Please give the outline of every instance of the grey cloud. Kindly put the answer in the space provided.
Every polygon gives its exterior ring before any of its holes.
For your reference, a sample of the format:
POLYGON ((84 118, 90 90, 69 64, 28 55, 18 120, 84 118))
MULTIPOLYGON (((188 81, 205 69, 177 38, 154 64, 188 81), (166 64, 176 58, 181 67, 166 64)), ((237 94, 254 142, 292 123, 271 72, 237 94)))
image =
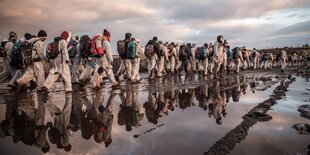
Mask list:
MULTIPOLYGON (((192 1, 186 0, 150 0, 146 1, 142 0, 115 0, 111 1, 105 0, 81 0, 77 1, 73 0, 41 0, 37 1, 33 0, 3 0, 0 4, 0 38, 2 39, 7 37, 9 31, 13 30, 21 35, 27 32, 36 34, 39 29, 45 29, 48 33, 48 41, 50 41, 64 30, 69 30, 78 35, 87 34, 92 36, 97 33, 101 33, 105 27, 112 33, 112 48, 115 49, 115 41, 124 38, 124 35, 127 31, 133 33, 135 37, 140 38, 144 44, 155 35, 161 40, 166 41, 182 42, 187 41, 199 44, 206 42, 214 42, 217 35, 222 34, 233 44, 237 46, 249 43, 252 46, 266 46, 264 40, 272 35, 279 35, 283 34, 284 30, 280 31, 274 23, 268 24, 261 23, 257 24, 242 24, 232 25, 227 20, 234 19, 256 18, 267 15, 275 11, 302 8, 309 8, 310 1, 306 0, 296 0, 292 1, 282 0, 243 1, 239 0, 232 0, 228 1, 220 0, 209 1, 203 0, 192 1)), ((286 31, 294 31, 289 27, 286 31)), ((302 26, 298 28, 307 29, 302 26)), ((304 17, 309 19, 309 16, 304 17)), ((304 37, 299 35, 303 39, 304 37)))

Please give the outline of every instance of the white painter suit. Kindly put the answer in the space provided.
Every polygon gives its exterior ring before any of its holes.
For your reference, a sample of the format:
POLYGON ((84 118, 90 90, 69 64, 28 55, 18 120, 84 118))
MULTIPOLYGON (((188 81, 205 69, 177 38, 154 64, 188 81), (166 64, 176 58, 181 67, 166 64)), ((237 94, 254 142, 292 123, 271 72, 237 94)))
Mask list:
POLYGON ((22 77, 17 80, 17 84, 21 85, 25 85, 26 84, 32 80, 37 82, 37 86, 39 89, 44 86, 45 77, 44 72, 43 63, 46 59, 44 55, 44 52, 43 47, 45 42, 44 42, 38 38, 33 38, 28 41, 31 43, 35 42, 33 45, 32 56, 33 60, 33 64, 27 68, 25 72, 22 76, 22 77))
POLYGON ((110 43, 107 38, 107 37, 100 34, 100 37, 97 38, 96 43, 96 47, 99 48, 101 47, 105 53, 102 57, 98 58, 95 58, 96 67, 95 68, 94 73, 92 77, 93 87, 99 87, 102 82, 102 74, 98 73, 98 71, 102 69, 106 74, 108 77, 112 85, 118 85, 118 83, 115 78, 114 75, 112 66, 113 58, 110 43))
POLYGON ((58 56, 54 59, 52 61, 53 66, 49 72, 49 74, 45 82, 44 83, 44 87, 45 87, 49 90, 52 86, 55 81, 61 76, 63 77, 65 85, 65 91, 67 92, 71 92, 72 90, 71 77, 70 73, 69 62, 70 62, 67 48, 67 44, 68 44, 66 40, 63 39, 59 41, 59 48, 60 52, 58 56), (67 64, 66 62, 67 60, 67 64))

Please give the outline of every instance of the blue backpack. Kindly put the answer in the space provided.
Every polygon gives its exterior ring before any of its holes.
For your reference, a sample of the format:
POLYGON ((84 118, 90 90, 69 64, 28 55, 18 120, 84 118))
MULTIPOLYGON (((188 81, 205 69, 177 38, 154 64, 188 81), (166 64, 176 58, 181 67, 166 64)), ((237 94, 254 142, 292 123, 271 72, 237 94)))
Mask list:
POLYGON ((136 43, 132 42, 129 42, 127 46, 127 51, 126 52, 128 60, 129 59, 135 59, 136 57, 136 43))
POLYGON ((198 48, 199 54, 199 60, 205 60, 207 56, 207 52, 205 48, 204 47, 200 47, 198 48))
POLYGON ((230 58, 231 56, 231 51, 228 47, 226 50, 227 58, 230 58))

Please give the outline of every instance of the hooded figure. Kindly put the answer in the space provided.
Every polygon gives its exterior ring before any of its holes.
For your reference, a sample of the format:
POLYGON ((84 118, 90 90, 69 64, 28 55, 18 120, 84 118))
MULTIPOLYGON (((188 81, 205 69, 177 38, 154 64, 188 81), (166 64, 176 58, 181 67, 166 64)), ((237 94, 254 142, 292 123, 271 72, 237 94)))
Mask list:
POLYGON ((281 54, 281 58, 280 56, 281 60, 280 59, 281 66, 281 70, 283 73, 286 69, 286 67, 287 63, 286 65, 287 60, 287 56, 286 52, 288 49, 288 47, 286 47, 282 50, 281 54))
MULTIPOLYGON (((128 73, 126 71, 126 62, 125 57, 120 57, 120 59, 121 63, 119 68, 116 74, 115 75, 118 80, 120 76, 124 74, 125 74, 124 78, 127 78, 127 75, 124 73, 128 73)), ((126 33, 125 35, 125 39, 123 40, 125 43, 125 47, 126 49, 126 45, 130 39, 131 39, 132 35, 131 33, 126 33)))
POLYGON ((148 69, 149 77, 150 79, 154 79, 155 73, 156 62, 158 59, 157 53, 156 55, 155 52, 156 54, 159 49, 159 44, 157 42, 158 39, 155 35, 152 40, 149 40, 145 47, 145 49, 146 49, 153 46, 153 52, 152 56, 148 57, 147 56, 148 64, 148 69))
POLYGON ((113 59, 112 52, 110 44, 110 40, 111 34, 105 28, 102 36, 100 33, 99 36, 96 41, 96 47, 99 54, 100 52, 100 50, 105 52, 105 54, 103 56, 94 58, 95 59, 96 67, 95 69, 92 77, 93 85, 94 88, 98 88, 102 82, 102 73, 105 72, 109 79, 113 87, 119 85, 114 76, 113 69, 113 59))
POLYGON ((82 59, 80 55, 80 44, 78 39, 77 41, 77 36, 72 36, 70 40, 68 49, 70 58, 72 64, 71 69, 71 79, 72 83, 78 83, 79 81, 80 70, 83 70, 82 63, 82 59))
POLYGON ((133 64, 132 65, 132 75, 130 80, 132 80, 130 81, 134 83, 142 80, 141 79, 139 72, 140 64, 140 62, 141 56, 143 52, 143 50, 141 45, 141 41, 140 39, 136 39, 133 41, 136 45, 136 57, 133 64))
POLYGON ((215 64, 214 73, 215 78, 219 78, 218 74, 220 74, 217 72, 220 72, 221 75, 219 76, 223 77, 224 71, 224 54, 226 54, 224 50, 225 50, 224 46, 223 45, 223 37, 224 36, 220 35, 217 37, 217 41, 214 44, 213 53, 214 51, 213 60, 215 64))
POLYGON ((40 30, 38 33, 38 37, 33 38, 28 41, 32 43, 33 43, 32 57, 33 61, 33 65, 28 67, 22 77, 17 80, 16 83, 16 84, 20 85, 24 85, 28 83, 30 81, 36 81, 37 85, 39 89, 37 90, 40 90, 43 86, 45 78, 43 64, 46 60, 45 56, 44 55, 43 47, 46 40, 47 35, 45 31, 44 30, 40 30))
POLYGON ((4 46, 4 50, 5 56, 3 61, 4 63, 3 70, 0 74, 0 81, 2 81, 6 79, 7 79, 10 75, 12 79, 13 78, 15 74, 16 70, 13 69, 10 65, 11 60, 11 56, 12 48, 14 44, 17 40, 18 35, 14 32, 12 30, 9 34, 9 38, 7 42, 6 42, 4 46))
POLYGON ((49 74, 45 82, 44 81, 44 86, 41 88, 47 93, 51 92, 50 91, 50 89, 55 81, 61 76, 63 77, 65 85, 65 91, 67 92, 71 92, 72 90, 71 78, 70 71, 69 67, 70 61, 67 48, 68 42, 70 38, 70 33, 66 31, 64 31, 61 35, 61 39, 59 42, 59 50, 60 52, 56 58, 51 60, 53 65, 54 66, 50 69, 49 74))

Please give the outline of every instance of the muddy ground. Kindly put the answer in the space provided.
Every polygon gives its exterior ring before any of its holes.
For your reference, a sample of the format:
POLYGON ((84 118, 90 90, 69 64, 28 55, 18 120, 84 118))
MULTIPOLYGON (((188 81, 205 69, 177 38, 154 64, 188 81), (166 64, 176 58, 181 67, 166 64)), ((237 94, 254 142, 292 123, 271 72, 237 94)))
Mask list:
POLYGON ((57 82, 50 95, 46 95, 27 88, 15 90, 10 90, 5 83, 0 84, 0 118, 1 124, 0 137, 0 154, 41 154, 47 150, 47 154, 145 154, 293 154, 309 154, 309 135, 297 130, 308 126, 304 124, 310 124, 306 108, 300 109, 304 105, 309 105, 310 97, 309 70, 295 68, 283 73, 276 69, 268 70, 244 71, 239 75, 231 73, 222 79, 216 80, 211 77, 202 78, 197 75, 169 76, 149 82, 146 74, 142 73, 143 81, 137 84, 130 84, 123 80, 119 89, 112 89, 108 81, 98 90, 93 90, 89 84, 83 87, 74 84, 74 92, 66 95, 63 89, 62 81, 57 82), (298 123, 305 126, 294 127, 298 123))

